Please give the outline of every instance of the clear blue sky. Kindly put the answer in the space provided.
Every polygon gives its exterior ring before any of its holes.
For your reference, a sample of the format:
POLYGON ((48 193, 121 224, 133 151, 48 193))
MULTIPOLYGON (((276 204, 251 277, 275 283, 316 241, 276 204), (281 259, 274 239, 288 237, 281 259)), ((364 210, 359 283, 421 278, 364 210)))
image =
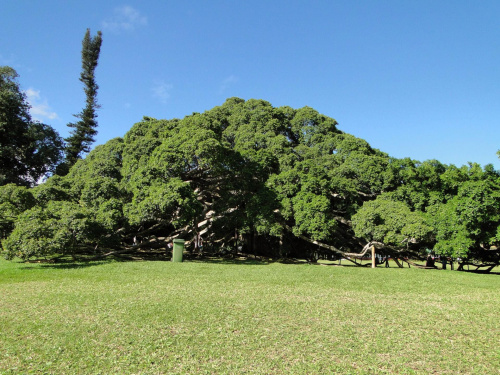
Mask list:
POLYGON ((420 0, 228 1, 217 0, 207 1, 108 1, 2 0, 0 19, 0 65, 10 65, 18 71, 22 87, 29 95, 34 117, 53 126, 64 136, 68 135, 67 125, 84 106, 84 96, 79 77, 81 66, 81 41, 87 27, 94 34, 101 29, 103 33, 103 43, 96 75, 100 90, 99 132, 96 145, 123 134, 145 115, 158 118, 181 118, 194 112, 202 112, 223 103, 227 97, 267 99, 274 106, 311 107, 337 120, 341 130, 365 139, 373 146, 395 157, 410 157, 417 160, 437 159, 446 164, 464 165, 469 161, 500 166, 496 152, 500 147, 500 1, 420 0))

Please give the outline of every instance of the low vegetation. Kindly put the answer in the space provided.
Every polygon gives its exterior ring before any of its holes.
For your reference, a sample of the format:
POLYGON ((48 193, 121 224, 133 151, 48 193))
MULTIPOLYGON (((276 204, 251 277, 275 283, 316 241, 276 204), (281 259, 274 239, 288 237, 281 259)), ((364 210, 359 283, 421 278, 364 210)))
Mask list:
POLYGON ((98 373, 173 374, 243 373, 250 374, 330 373, 447 374, 498 374, 500 356, 498 316, 500 280, 497 276, 413 268, 370 269, 302 264, 260 263, 246 260, 174 263, 166 262, 119 262, 111 261, 58 264, 8 262, 0 259, 0 374, 94 374, 98 373))

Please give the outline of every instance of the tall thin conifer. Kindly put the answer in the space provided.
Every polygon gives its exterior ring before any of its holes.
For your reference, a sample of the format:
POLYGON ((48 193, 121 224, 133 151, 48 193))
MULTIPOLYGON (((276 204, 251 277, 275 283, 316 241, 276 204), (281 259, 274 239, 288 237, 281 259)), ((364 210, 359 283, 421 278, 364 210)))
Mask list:
POLYGON ((97 133, 97 115, 96 111, 100 107, 97 101, 97 96, 98 86, 95 80, 95 68, 97 67, 102 41, 102 34, 99 30, 96 36, 90 37, 90 29, 87 29, 82 44, 82 70, 80 80, 84 85, 84 91, 86 95, 86 104, 83 110, 78 114, 74 116, 80 119, 74 123, 69 123, 68 126, 72 128, 71 135, 65 139, 66 143, 65 154, 66 155, 65 168, 61 168, 61 174, 66 174, 70 167, 75 164, 78 159, 82 157, 82 154, 90 151, 90 146, 95 140, 94 138, 97 133))

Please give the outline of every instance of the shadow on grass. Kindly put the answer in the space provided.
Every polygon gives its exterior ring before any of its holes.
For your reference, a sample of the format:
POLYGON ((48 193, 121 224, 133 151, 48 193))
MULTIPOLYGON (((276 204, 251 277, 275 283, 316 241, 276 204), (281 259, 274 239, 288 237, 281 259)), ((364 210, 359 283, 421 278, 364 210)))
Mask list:
POLYGON ((500 275, 500 271, 493 271, 487 272, 483 270, 462 270, 464 271, 459 271, 457 272, 468 273, 480 274, 491 275, 500 275))
POLYGON ((75 269, 93 267, 111 263, 120 260, 112 259, 103 260, 95 261, 91 261, 73 260, 59 259, 56 261, 34 261, 25 263, 25 265, 19 268, 23 270, 58 269, 75 269), (39 267, 28 266, 28 264, 32 265, 35 264, 39 265, 39 267))
MULTIPOLYGON (((39 260, 27 262, 24 266, 20 267, 23 270, 58 269, 74 269, 94 267, 116 262, 135 262, 148 261, 171 262, 171 256, 163 253, 152 253, 131 256, 125 255, 115 256, 98 260, 92 260, 80 259, 76 260, 69 258, 58 258, 50 260, 39 260), (28 266, 28 264, 37 264, 39 267, 28 266)), ((340 265, 337 261, 325 262, 309 262, 303 259, 278 259, 274 258, 242 256, 236 257, 217 257, 203 256, 199 257, 185 254, 184 262, 189 263, 200 263, 230 265, 268 265, 276 263, 295 265, 302 265, 306 264, 318 266, 354 268, 370 268, 372 263, 366 263, 358 264, 343 262, 340 265)), ((496 275, 500 275, 500 271, 495 270, 488 272, 477 270, 469 270, 455 271, 453 272, 496 275)), ((403 270, 408 267, 399 268, 396 264, 392 264, 387 268, 403 270)), ((384 265, 379 264, 376 268, 385 268, 384 265)), ((439 267, 435 270, 441 270, 439 267)))
POLYGON ((186 262, 199 263, 217 264, 236 265, 268 265, 276 262, 274 261, 254 259, 224 258, 200 258, 198 259, 194 259, 186 260, 186 262))

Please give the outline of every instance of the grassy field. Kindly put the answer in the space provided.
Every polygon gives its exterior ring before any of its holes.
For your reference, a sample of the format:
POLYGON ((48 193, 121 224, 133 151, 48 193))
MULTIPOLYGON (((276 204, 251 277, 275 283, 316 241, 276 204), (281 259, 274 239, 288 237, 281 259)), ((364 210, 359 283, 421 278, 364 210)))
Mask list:
POLYGON ((439 270, 364 268, 243 262, 114 262, 56 265, 11 263, 0 259, 0 374, 306 374, 353 373, 434 374, 500 374, 500 276, 439 270))

